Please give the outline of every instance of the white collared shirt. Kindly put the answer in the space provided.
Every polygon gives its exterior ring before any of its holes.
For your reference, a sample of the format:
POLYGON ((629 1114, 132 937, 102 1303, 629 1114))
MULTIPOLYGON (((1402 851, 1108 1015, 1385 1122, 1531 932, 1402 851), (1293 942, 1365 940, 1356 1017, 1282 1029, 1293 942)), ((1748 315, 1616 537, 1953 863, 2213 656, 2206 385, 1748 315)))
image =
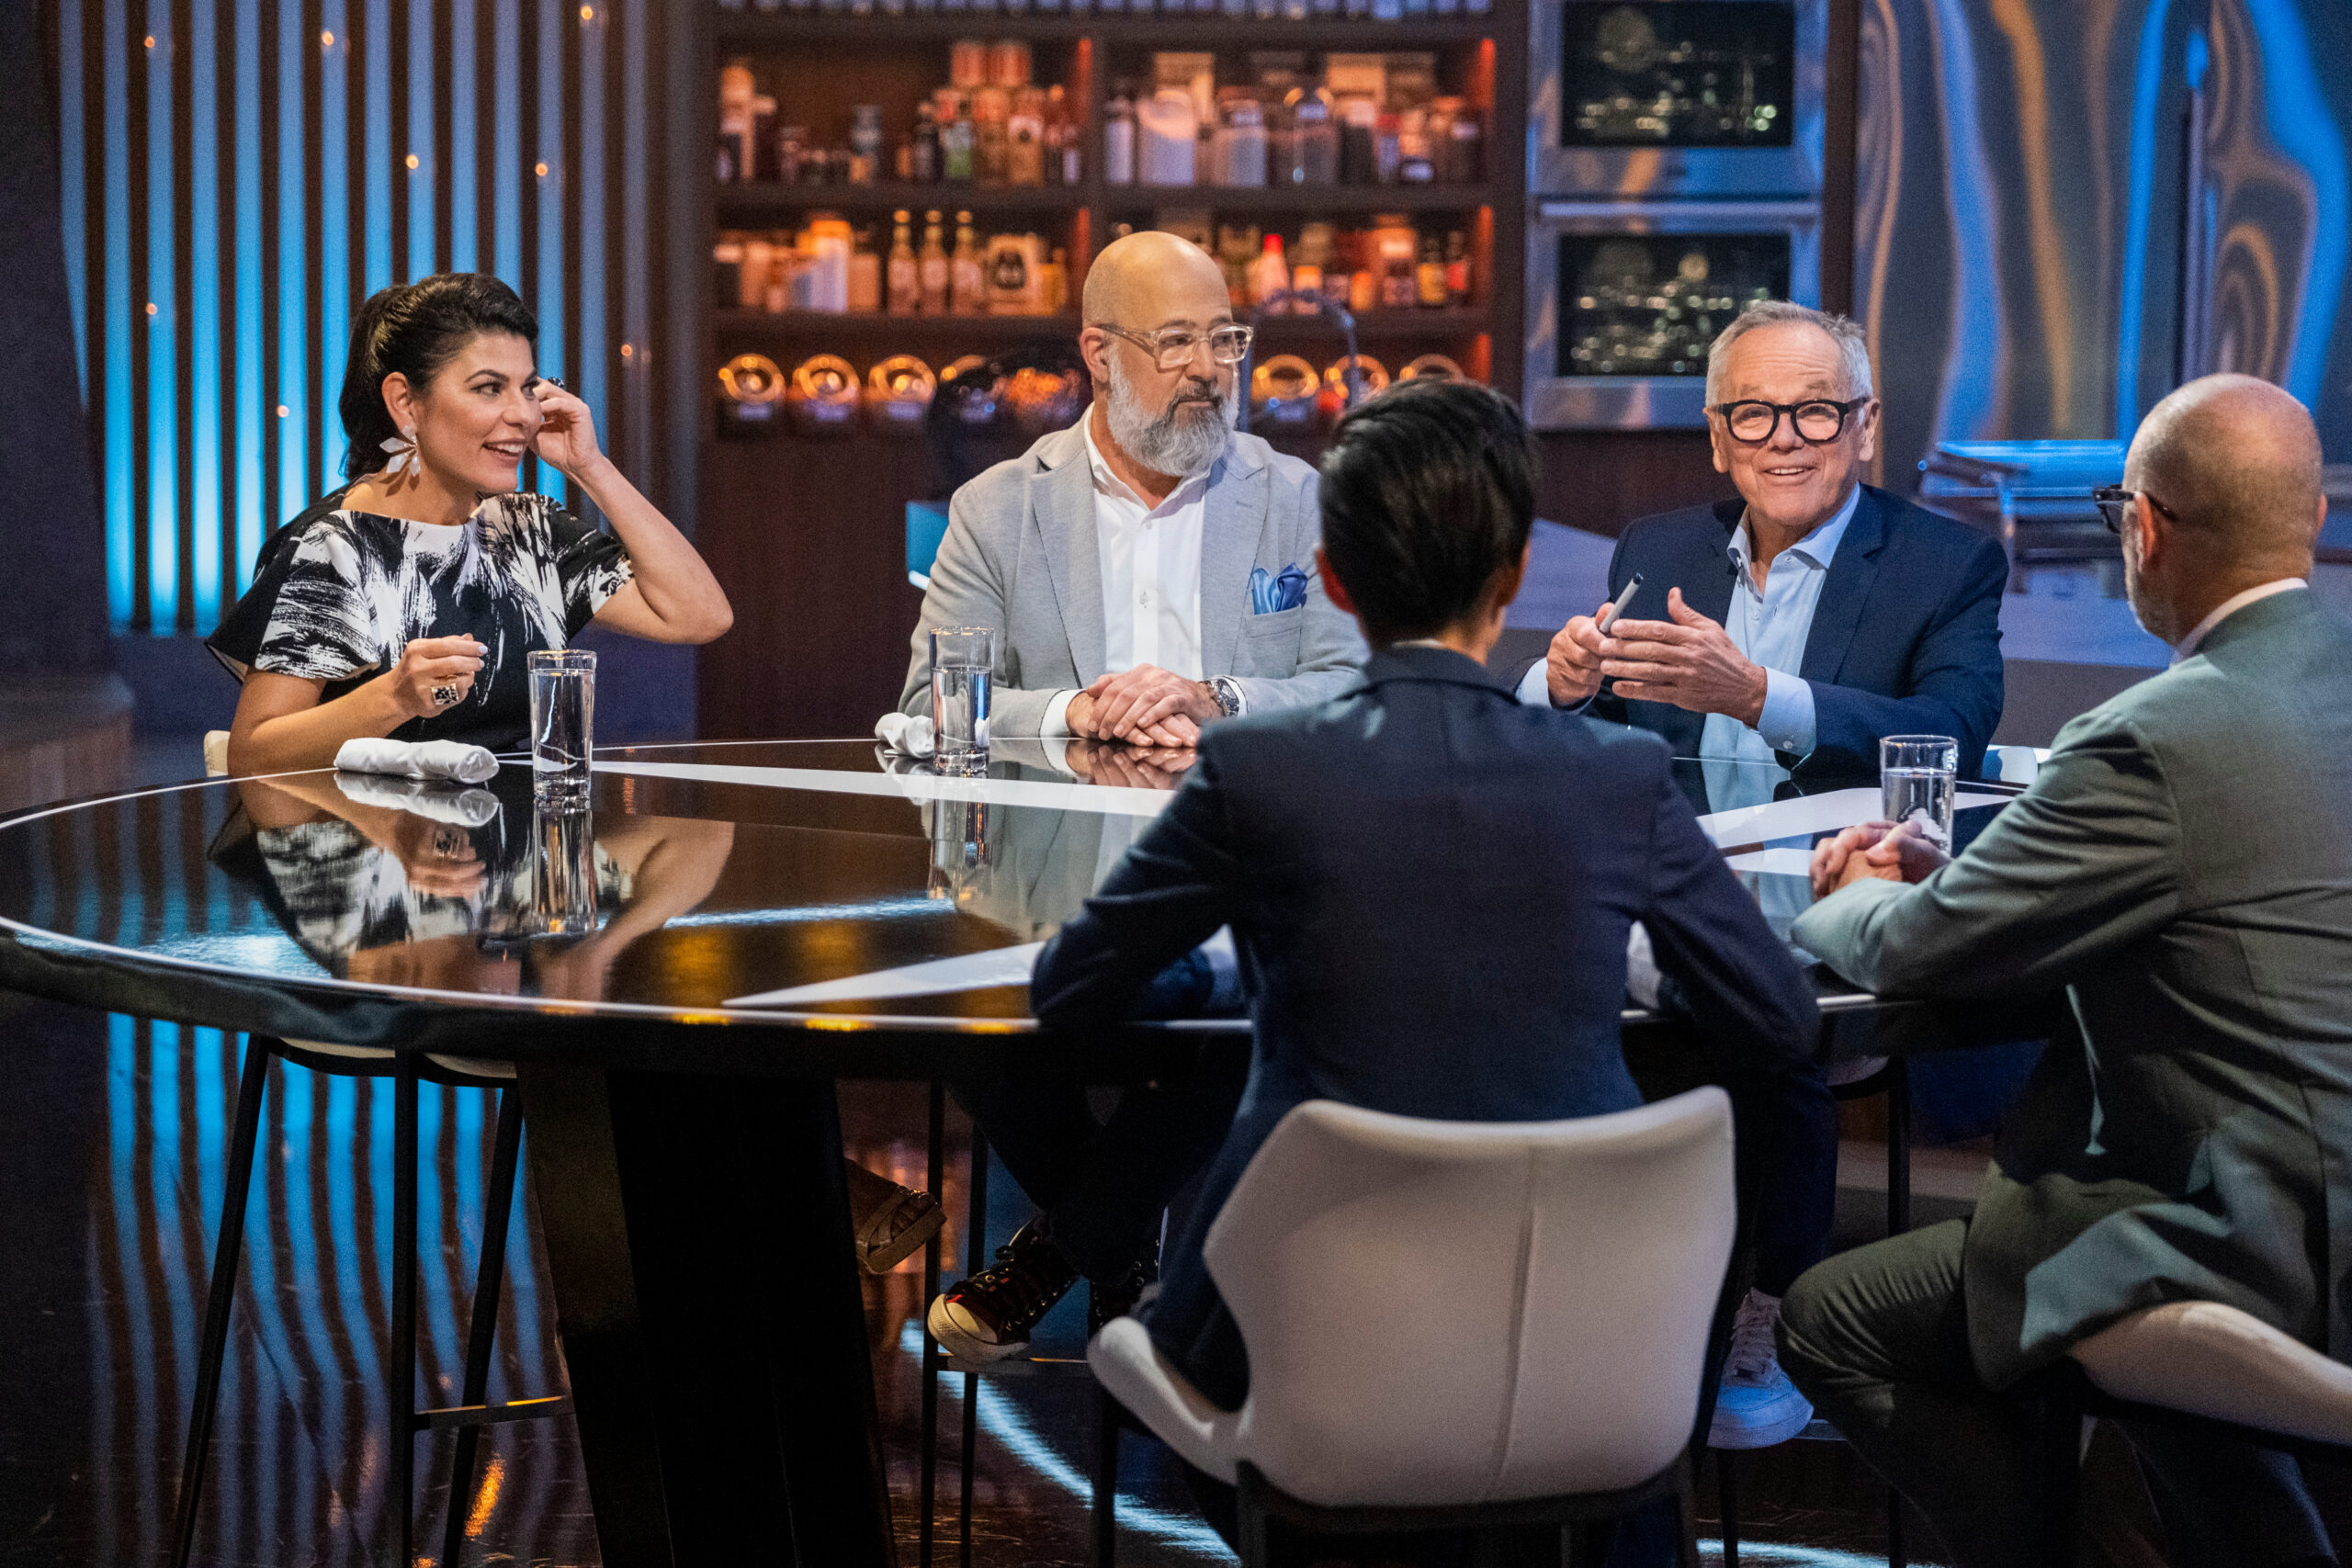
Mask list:
MULTIPOLYGON (((1209 471, 1186 479, 1154 508, 1113 471, 1092 436, 1091 409, 1080 423, 1095 495, 1098 558, 1103 602, 1105 672, 1116 673, 1148 663, 1195 682, 1203 678, 1200 628, 1201 564, 1209 471)), ((1041 720, 1041 736, 1068 736, 1067 710, 1075 690, 1056 694, 1041 720)))
MULTIPOLYGON (((1735 588, 1723 623, 1726 635, 1742 655, 1766 670, 1768 690, 1758 725, 1752 728, 1724 714, 1707 715, 1699 749, 1701 756, 1772 763, 1780 751, 1802 757, 1813 750, 1818 735, 1812 686, 1798 675, 1818 601, 1836 551, 1859 506, 1860 489, 1857 484, 1831 517, 1774 557, 1759 591, 1749 570, 1750 542, 1746 517, 1733 530, 1725 549, 1735 588)), ((1546 662, 1539 661, 1521 681, 1519 698, 1529 705, 1549 705, 1546 662)), ((1632 613, 1640 619, 1668 619, 1662 599, 1652 603, 1645 595, 1632 613)))
POLYGON ((2176 646, 2173 662, 2177 663, 2193 656, 2212 629, 2235 612, 2256 602, 2284 592, 2309 588, 2307 579, 2297 577, 2277 580, 2253 587, 2231 597, 2216 607, 2176 646))

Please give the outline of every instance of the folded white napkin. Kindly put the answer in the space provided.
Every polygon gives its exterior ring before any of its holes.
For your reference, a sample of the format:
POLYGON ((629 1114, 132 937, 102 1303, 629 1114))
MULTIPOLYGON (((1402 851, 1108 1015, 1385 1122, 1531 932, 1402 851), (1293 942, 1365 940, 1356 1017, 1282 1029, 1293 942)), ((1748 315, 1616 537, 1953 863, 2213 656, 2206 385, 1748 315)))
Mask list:
POLYGON ((482 826, 497 817, 501 808, 496 795, 477 787, 453 791, 435 781, 343 773, 334 781, 343 794, 356 804, 384 809, 402 810, 437 821, 470 828, 482 826))
POLYGON ((485 748, 449 741, 410 743, 382 739, 356 739, 345 742, 334 758, 334 767, 345 772, 382 774, 416 779, 448 779, 469 784, 482 783, 497 773, 498 762, 485 748))
POLYGON ((934 740, 933 721, 928 716, 892 712, 882 716, 874 728, 876 739, 893 750, 915 757, 928 757, 933 754, 934 740))

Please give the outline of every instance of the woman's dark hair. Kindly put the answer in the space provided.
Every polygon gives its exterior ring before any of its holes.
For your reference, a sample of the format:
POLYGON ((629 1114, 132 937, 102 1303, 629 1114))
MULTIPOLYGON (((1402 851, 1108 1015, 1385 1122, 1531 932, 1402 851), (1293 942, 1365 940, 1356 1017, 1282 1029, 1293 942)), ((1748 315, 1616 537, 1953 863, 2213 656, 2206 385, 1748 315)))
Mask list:
POLYGON ((1535 457, 1528 428, 1517 406, 1504 395, 1473 382, 1416 379, 1371 399, 1340 421, 1320 464, 1319 499, 1324 548, 1372 639, 1382 644, 1435 634, 1475 613, 1498 571, 1519 564, 1529 536, 1534 505, 1535 457))
POLYGON ((387 376, 399 372, 421 391, 475 335, 486 332, 509 333, 536 343, 537 319, 510 287, 492 276, 451 272, 381 289, 365 302, 355 323, 338 407, 348 444, 344 462, 345 478, 355 479, 381 468, 386 460, 381 443, 399 434, 383 400, 382 386, 387 376))

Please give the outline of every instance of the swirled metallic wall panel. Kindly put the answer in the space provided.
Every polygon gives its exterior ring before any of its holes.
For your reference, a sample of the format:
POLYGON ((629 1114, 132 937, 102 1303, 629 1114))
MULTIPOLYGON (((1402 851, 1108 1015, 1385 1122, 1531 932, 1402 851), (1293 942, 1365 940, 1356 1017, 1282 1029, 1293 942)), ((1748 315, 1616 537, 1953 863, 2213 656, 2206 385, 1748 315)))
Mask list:
MULTIPOLYGON (((101 452, 111 615, 119 631, 207 632, 246 584, 264 536, 335 483, 344 451, 336 404, 353 315, 373 290, 444 269, 491 271, 514 286, 539 319, 538 366, 587 398, 608 447, 642 476, 655 446, 648 373, 662 284, 645 266, 651 131, 647 90, 664 27, 662 0, 54 0, 67 258, 86 403, 101 452)), ((545 469, 539 485, 560 495, 561 478, 545 469)))
POLYGON ((2352 188, 2352 8, 2338 0, 1863 0, 1856 306, 1871 331, 1887 404, 1885 470, 1890 484, 1910 489, 1914 463, 1936 440, 2127 436, 2149 404, 2186 376, 2233 368, 2278 381, 2314 408, 2331 460, 2352 460, 2352 329, 2346 328, 2346 228, 2352 188))

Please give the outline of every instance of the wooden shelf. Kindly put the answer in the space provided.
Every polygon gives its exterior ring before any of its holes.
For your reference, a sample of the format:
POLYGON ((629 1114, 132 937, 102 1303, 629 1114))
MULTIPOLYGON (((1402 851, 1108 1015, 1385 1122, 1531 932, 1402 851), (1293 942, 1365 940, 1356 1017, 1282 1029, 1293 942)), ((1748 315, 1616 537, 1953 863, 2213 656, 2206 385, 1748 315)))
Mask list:
POLYGON ((1482 184, 1291 186, 1103 186, 1098 200, 1103 211, 1116 213, 1206 208, 1220 215, 1296 214, 1312 218, 1329 214, 1414 213, 1434 211, 1473 211, 1503 199, 1498 186, 1482 184))
POLYGON ((1009 212, 1070 213, 1089 205, 1089 186, 982 186, 940 183, 804 186, 763 181, 717 185, 716 211, 721 227, 774 216, 820 210, 889 211, 906 208, 919 220, 925 209, 938 209, 950 216, 961 209, 979 214, 1009 212))
MULTIPOLYGON (((1490 311, 1475 308, 1375 310, 1356 315, 1355 328, 1359 344, 1409 339, 1461 338, 1492 331, 1490 311)), ((1327 317, 1292 315, 1263 318, 1258 323, 1258 342, 1288 347, 1307 340, 1330 343, 1336 352, 1342 340, 1337 322, 1327 317)))
POLYGON ((830 42, 857 44, 950 41, 966 38, 1062 40, 1092 38, 1110 47, 1228 49, 1285 48, 1352 52, 1477 42, 1499 31, 1492 17, 1434 17, 1394 22, 1329 18, 1291 21, 1203 15, 1046 14, 974 11, 898 16, 800 12, 721 12, 716 19, 715 37, 720 51, 830 42))
POLYGON ((715 310, 713 322, 722 355, 732 352, 729 345, 748 340, 815 340, 820 350, 830 343, 852 344, 862 348, 874 346, 877 340, 906 345, 910 353, 944 343, 992 346, 1040 338, 1057 338, 1074 344, 1081 324, 1075 313, 1046 316, 901 316, 876 313, 841 314, 813 311, 772 312, 737 308, 715 310))

